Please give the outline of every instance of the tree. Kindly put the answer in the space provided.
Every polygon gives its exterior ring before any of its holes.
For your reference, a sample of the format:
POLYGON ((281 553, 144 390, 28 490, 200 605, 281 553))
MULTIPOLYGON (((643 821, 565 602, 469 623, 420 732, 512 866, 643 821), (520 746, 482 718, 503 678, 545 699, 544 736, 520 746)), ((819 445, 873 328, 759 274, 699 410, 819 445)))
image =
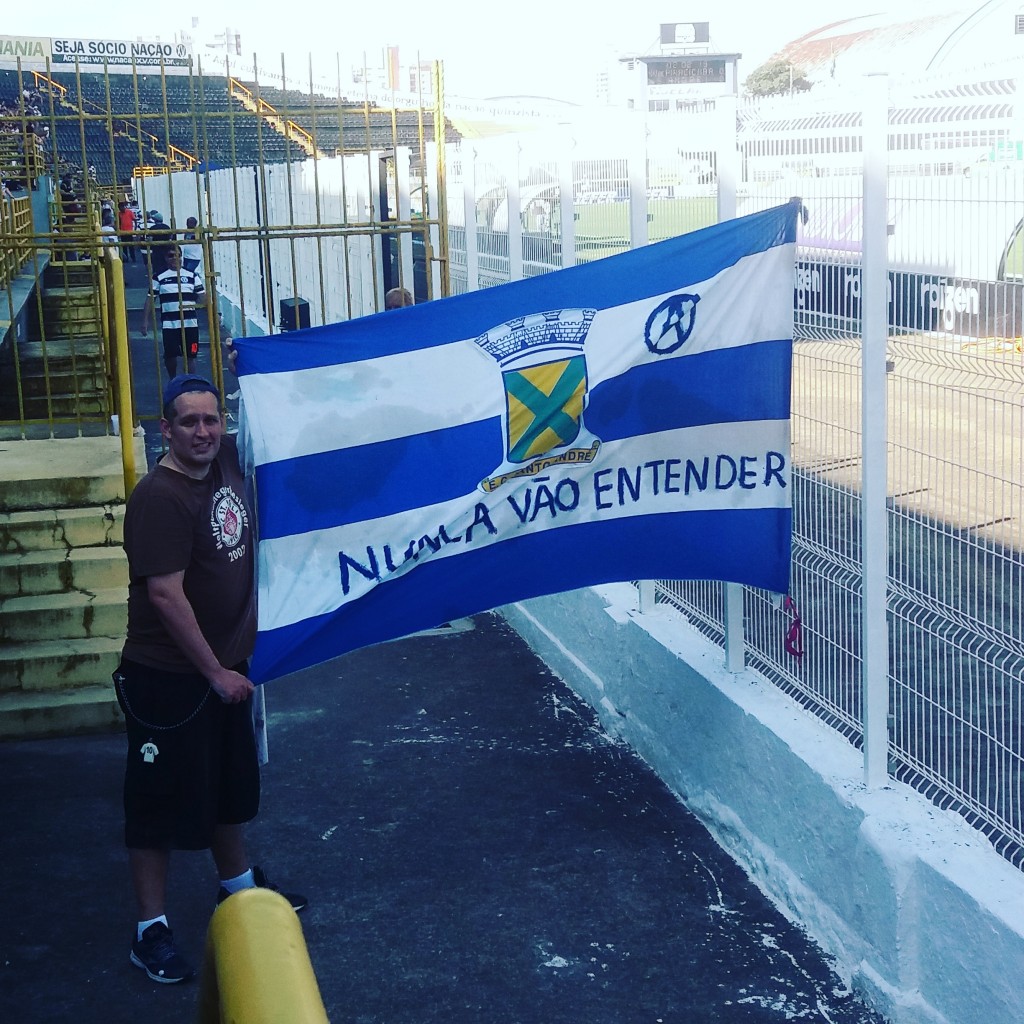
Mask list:
POLYGON ((746 78, 744 85, 747 92, 753 96, 778 95, 812 89, 812 83, 805 78, 803 68, 782 58, 775 58, 766 62, 756 69, 746 78))

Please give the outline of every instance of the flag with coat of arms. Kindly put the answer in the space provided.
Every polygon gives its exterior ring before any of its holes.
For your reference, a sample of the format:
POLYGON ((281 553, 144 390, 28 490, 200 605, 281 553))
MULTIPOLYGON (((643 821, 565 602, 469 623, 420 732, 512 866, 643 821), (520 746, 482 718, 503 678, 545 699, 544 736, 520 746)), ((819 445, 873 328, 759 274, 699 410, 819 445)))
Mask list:
POLYGON ((788 590, 791 530, 790 397, 797 201, 578 267, 493 288, 275 337, 238 339, 244 444, 257 493, 259 630, 251 669, 254 681, 271 680, 355 649, 515 601, 604 582, 652 578, 728 580, 781 592, 788 590))

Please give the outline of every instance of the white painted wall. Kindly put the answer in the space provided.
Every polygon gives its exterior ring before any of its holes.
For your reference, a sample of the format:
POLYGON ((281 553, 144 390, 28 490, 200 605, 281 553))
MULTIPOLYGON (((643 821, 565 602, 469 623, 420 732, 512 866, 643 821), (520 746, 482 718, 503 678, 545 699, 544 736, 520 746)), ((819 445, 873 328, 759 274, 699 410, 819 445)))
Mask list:
POLYGON ((863 783, 862 756, 828 728, 751 670, 733 674, 725 670, 723 652, 700 636, 677 613, 662 607, 641 616, 634 587, 619 583, 504 607, 502 613, 546 663, 595 708, 607 730, 633 747, 700 819, 768 897, 835 959, 838 973, 895 1024, 1019 1024, 1024 1017, 1024 875, 1001 858, 980 834, 952 812, 941 811, 902 783, 870 792, 863 783))

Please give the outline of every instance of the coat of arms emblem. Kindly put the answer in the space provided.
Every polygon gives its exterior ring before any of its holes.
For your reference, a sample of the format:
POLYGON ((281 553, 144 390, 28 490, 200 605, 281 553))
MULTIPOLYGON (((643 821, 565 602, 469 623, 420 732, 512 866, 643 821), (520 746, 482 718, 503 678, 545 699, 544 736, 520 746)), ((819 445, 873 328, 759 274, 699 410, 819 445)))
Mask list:
POLYGON ((480 484, 488 492, 509 480, 534 475, 554 465, 592 462, 600 446, 600 441, 586 432, 583 420, 587 393, 587 370, 584 346, 596 309, 561 309, 518 317, 488 330, 476 339, 476 344, 495 359, 501 369, 505 395, 505 457, 503 465, 480 484))

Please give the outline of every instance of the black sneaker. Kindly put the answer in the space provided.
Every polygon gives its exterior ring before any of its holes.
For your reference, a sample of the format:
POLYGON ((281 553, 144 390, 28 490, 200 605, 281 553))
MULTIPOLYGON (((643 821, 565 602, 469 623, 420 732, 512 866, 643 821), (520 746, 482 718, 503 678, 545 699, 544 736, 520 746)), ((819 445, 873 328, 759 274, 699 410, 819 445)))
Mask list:
MULTIPOLYGON (((288 901, 296 912, 300 911, 306 907, 308 902, 305 896, 294 893, 282 891, 280 887, 269 880, 260 866, 254 865, 252 869, 256 888, 264 888, 279 893, 288 901)), ((218 891, 217 900, 218 905, 231 895, 222 885, 218 891)))
POLYGON ((133 942, 130 957, 131 963, 144 970, 153 981, 168 984, 182 982, 193 977, 194 971, 191 965, 177 953, 174 944, 172 931, 162 922, 156 922, 144 930, 141 938, 133 942))

